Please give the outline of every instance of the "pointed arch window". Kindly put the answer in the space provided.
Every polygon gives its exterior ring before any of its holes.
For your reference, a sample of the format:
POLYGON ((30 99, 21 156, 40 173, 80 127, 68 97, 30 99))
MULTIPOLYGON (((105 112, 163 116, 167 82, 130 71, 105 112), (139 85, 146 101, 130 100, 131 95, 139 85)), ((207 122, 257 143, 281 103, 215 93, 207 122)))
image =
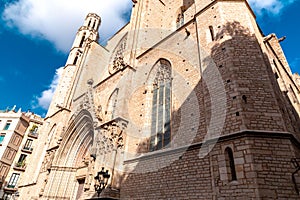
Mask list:
POLYGON ((150 151, 153 151, 161 149, 165 147, 170 143, 171 139, 171 90, 172 86, 171 75, 171 65, 169 61, 162 59, 157 63, 158 66, 153 84, 152 107, 151 126, 150 151))
POLYGON ((112 120, 113 119, 115 118, 115 114, 117 103, 119 89, 117 87, 117 90, 116 88, 110 97, 108 102, 107 111, 108 119, 112 120))
POLYGON ((228 146, 225 150, 225 155, 226 167, 228 176, 228 180, 230 181, 234 181, 237 180, 235 165, 234 160, 233 152, 231 148, 229 147, 228 146))

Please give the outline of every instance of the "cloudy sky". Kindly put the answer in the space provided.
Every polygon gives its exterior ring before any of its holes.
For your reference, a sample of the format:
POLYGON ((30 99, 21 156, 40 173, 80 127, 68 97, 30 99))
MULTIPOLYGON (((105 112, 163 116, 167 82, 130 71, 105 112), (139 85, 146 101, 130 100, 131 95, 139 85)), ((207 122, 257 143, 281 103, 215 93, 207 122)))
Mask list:
MULTIPOLYGON (((0 100, 0 109, 5 109, 16 105, 24 110, 29 109, 42 115, 45 113, 50 101, 56 85, 58 77, 61 72, 61 68, 65 63, 67 56, 77 30, 82 24, 87 13, 92 12, 98 13, 102 19, 102 24, 100 28, 100 42, 104 43, 107 39, 128 21, 132 5, 131 0, 0 0, 0 23, 1 21, 0 32, 1 52, 0 57, 1 61, 0 86, 2 93, 0 100)), ((283 36, 287 36, 287 40, 282 43, 284 49, 287 57, 294 72, 299 71, 300 57, 298 51, 298 47, 300 44, 298 37, 300 34, 299 29, 294 27, 300 17, 299 11, 300 9, 300 0, 249 0, 257 16, 257 20, 262 29, 265 34, 275 32, 279 37, 283 36)))

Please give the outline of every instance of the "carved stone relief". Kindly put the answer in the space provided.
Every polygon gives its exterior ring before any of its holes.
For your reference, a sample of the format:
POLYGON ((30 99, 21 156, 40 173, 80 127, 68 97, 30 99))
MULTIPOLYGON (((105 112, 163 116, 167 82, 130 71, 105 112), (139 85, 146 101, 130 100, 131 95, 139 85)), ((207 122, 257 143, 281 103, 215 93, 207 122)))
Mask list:
POLYGON ((105 124, 101 125, 99 141, 97 142, 98 146, 98 152, 101 154, 106 154, 111 152, 116 149, 120 149, 123 150, 124 148, 124 142, 125 130, 127 126, 127 121, 120 118, 117 118, 105 124))
POLYGON ((87 166, 88 166, 85 182, 84 187, 85 190, 90 190, 91 188, 92 183, 94 179, 94 173, 93 175, 94 171, 95 161, 95 157, 91 155, 88 156, 84 158, 86 159, 84 161, 87 166))
POLYGON ((109 73, 112 74, 113 74, 118 71, 123 69, 129 65, 125 63, 124 58, 124 52, 126 49, 127 37, 127 33, 121 40, 118 45, 115 49, 112 55, 113 55, 113 59, 109 66, 109 73))
POLYGON ((56 149, 54 150, 47 151, 45 158, 42 164, 42 170, 40 171, 45 172, 50 169, 52 165, 52 161, 53 161, 55 155, 56 149))

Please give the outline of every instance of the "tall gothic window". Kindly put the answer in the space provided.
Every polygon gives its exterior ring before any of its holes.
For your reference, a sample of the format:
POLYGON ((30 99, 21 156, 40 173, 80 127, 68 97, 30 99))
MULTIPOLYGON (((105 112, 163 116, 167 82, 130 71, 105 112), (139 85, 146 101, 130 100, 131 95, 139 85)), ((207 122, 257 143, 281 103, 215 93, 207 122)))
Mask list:
POLYGON ((158 66, 153 84, 152 112, 151 123, 150 151, 153 151, 161 149, 165 147, 170 143, 171 137, 170 123, 171 119, 171 85, 172 87, 171 79, 171 65, 169 61, 162 59, 157 63, 158 66))

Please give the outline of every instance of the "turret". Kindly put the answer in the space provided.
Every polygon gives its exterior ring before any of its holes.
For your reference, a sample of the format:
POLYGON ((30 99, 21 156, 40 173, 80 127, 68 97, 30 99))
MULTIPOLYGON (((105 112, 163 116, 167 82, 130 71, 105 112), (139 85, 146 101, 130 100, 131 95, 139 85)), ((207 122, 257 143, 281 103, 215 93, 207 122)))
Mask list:
POLYGON ((82 55, 83 49, 85 46, 87 42, 89 42, 93 41, 97 42, 99 38, 98 30, 101 23, 101 19, 97 14, 93 13, 89 13, 86 18, 83 25, 78 30, 74 41, 71 49, 69 57, 67 61, 66 65, 78 65, 78 61, 79 62, 82 55))
POLYGON ((98 30, 101 22, 101 18, 97 14, 89 13, 86 18, 82 26, 78 30, 71 49, 65 66, 64 67, 63 72, 60 78, 59 82, 49 108, 47 116, 48 116, 54 113, 59 109, 65 108, 69 109, 71 104, 72 98, 73 100, 74 87, 78 78, 80 70, 82 66, 82 60, 83 56, 87 51, 87 47, 89 43, 93 42, 97 42, 99 38, 98 30))

